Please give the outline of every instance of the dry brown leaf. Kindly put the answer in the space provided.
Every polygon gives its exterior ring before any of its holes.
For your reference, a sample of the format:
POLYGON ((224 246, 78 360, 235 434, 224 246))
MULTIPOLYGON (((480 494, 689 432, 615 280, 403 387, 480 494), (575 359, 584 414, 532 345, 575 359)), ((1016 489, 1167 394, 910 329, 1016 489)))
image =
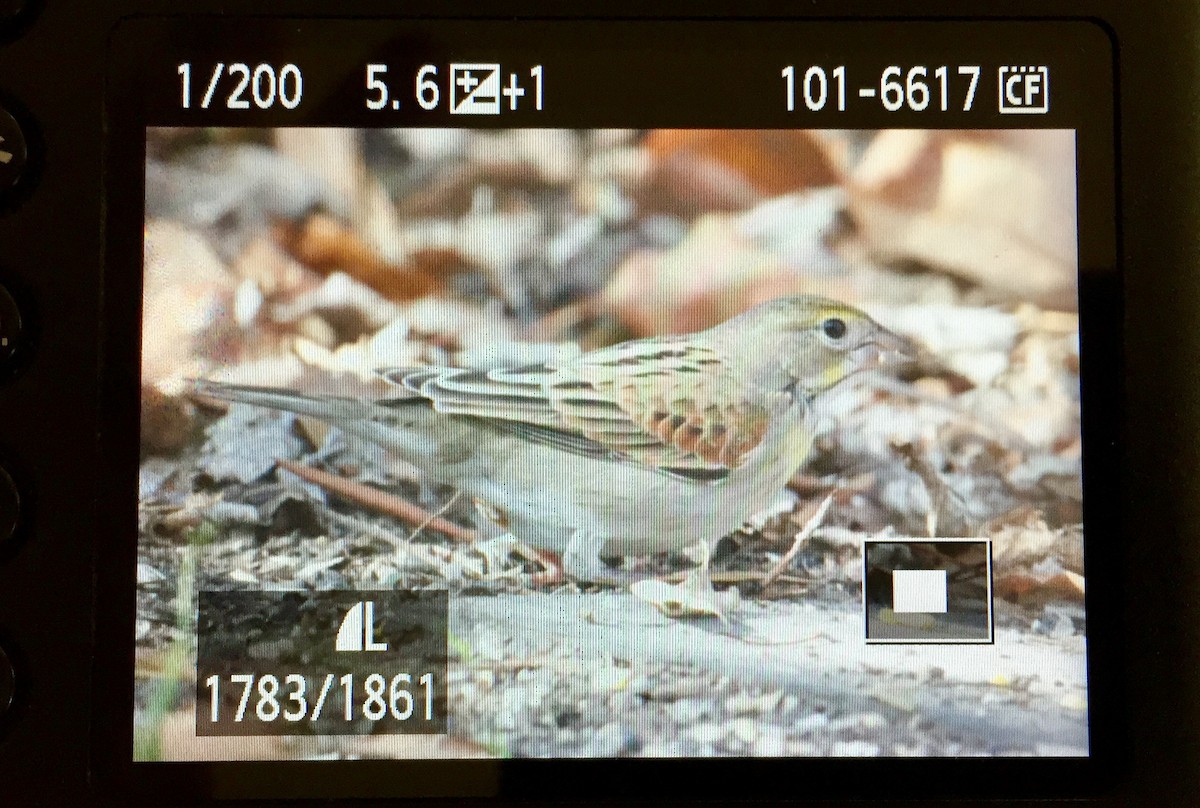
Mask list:
POLYGON ((1024 605, 1038 605, 1055 600, 1067 600, 1075 602, 1083 602, 1085 591, 1084 579, 1082 575, 1068 571, 1063 571, 1048 577, 1039 576, 1029 572, 1016 572, 999 577, 995 580, 995 595, 1005 600, 1024 605))
POLYGON ((823 142, 811 133, 799 130, 761 130, 732 132, 725 130, 653 130, 643 144, 654 159, 654 168, 639 195, 643 207, 689 217, 704 212, 738 210, 749 206, 765 198, 803 189, 838 184, 840 175, 823 142))
POLYGON ((291 294, 315 288, 318 282, 312 271, 301 266, 294 258, 283 251, 278 243, 264 234, 251 239, 232 262, 231 269, 240 278, 253 281, 266 297, 291 294))
MULTIPOLYGON (((787 294, 817 291, 817 283, 783 267, 776 257, 758 248, 738 232, 735 222, 726 216, 710 215, 698 220, 684 241, 667 253, 636 253, 623 263, 602 294, 601 310, 613 312, 631 332, 639 336, 688 332, 710 327, 758 303, 787 294)), ((820 292, 830 294, 830 283, 820 283, 820 292)))
POLYGON ((444 284, 433 272, 445 269, 446 257, 437 250, 425 267, 418 263, 398 265, 386 261, 348 227, 332 216, 316 214, 301 222, 276 222, 274 236, 283 249, 303 264, 324 275, 342 271, 391 300, 412 300, 440 290, 444 284))
POLYGON ((409 218, 436 217, 462 217, 471 210, 475 190, 483 184, 501 191, 512 190, 534 190, 544 187, 545 183, 534 166, 520 162, 494 162, 492 163, 463 165, 445 169, 427 186, 413 190, 397 202, 397 211, 401 216, 409 218))
POLYGON ((876 137, 851 175, 851 211, 873 258, 886 263, 916 262, 996 291, 1001 298, 1026 301, 1059 308, 1075 308, 1075 257, 1074 142, 1072 132, 1039 132, 1020 135, 891 130, 876 137))
POLYGON ((195 408, 185 397, 168 396, 152 385, 143 384, 141 390, 141 414, 140 425, 141 449, 146 454, 168 454, 183 448, 191 437, 195 420, 195 408))
POLYGON ((204 362, 231 363, 241 354, 243 335, 234 317, 234 301, 237 282, 203 236, 181 224, 163 220, 150 220, 146 226, 144 240, 145 280, 143 294, 142 378, 148 385, 178 379, 194 371, 204 362))
POLYGON ((1082 532, 1078 526, 1051 529, 1039 521, 1024 526, 1016 525, 1001 526, 992 536, 993 546, 993 561, 997 571, 1018 570, 1042 563, 1048 558, 1056 559, 1065 569, 1081 573, 1083 566, 1083 547, 1082 532))
POLYGON ((938 213, 896 207, 861 195, 851 196, 850 210, 876 261, 900 264, 915 262, 987 288, 1004 300, 1033 302, 1045 306, 1069 309, 1077 306, 1074 265, 1058 259, 997 221, 969 221, 944 216, 938 213))

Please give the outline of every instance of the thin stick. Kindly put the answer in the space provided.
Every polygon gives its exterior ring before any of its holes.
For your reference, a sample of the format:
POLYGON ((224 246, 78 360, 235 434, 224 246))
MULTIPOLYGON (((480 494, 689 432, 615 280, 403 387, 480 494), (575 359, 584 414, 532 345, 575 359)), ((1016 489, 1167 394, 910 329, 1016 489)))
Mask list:
POLYGON ((440 558, 436 555, 433 545, 413 544, 373 524, 326 509, 325 514, 329 520, 351 531, 357 531, 372 538, 380 540, 391 546, 396 553, 405 555, 435 570, 444 578, 448 580, 463 578, 463 566, 457 562, 440 558))
POLYGON ((334 474, 304 466, 296 462, 279 459, 276 464, 304 480, 322 487, 349 500, 391 516, 420 525, 418 530, 431 527, 459 541, 472 542, 476 537, 476 532, 460 526, 429 512, 423 508, 380 490, 334 474))
POLYGON ((816 529, 820 526, 834 498, 835 493, 830 493, 821 504, 814 514, 796 536, 791 547, 767 573, 761 579, 760 587, 764 590, 778 578, 799 552, 802 546, 816 529))
MULTIPOLYGON (((711 581, 715 584, 736 584, 756 582, 760 582, 763 577, 761 573, 748 570, 744 571, 731 570, 727 571, 714 571, 710 573, 711 581)), ((801 585, 809 585, 813 583, 812 579, 789 575, 780 575, 772 582, 780 582, 801 585)), ((691 574, 691 570, 684 570, 657 577, 661 580, 671 583, 681 583, 691 574)))
MULTIPOLYGON (((448 501, 436 512, 432 513, 411 532, 408 538, 410 543, 427 527, 444 515, 459 498, 462 492, 457 489, 448 501)), ((440 520, 444 522, 447 520, 440 520)))

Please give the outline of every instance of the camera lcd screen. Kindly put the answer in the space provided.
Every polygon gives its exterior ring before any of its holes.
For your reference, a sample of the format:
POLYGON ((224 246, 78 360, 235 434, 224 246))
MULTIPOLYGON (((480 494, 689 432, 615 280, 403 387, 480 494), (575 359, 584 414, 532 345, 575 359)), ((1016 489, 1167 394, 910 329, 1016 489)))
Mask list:
POLYGON ((459 27, 395 28, 334 57, 364 24, 331 24, 324 41, 303 25, 257 56, 235 56, 177 28, 144 58, 140 114, 141 193, 141 359, 132 756, 137 762, 565 758, 1088 757, 1091 746, 1085 563, 1104 529, 1083 486, 1108 474, 1090 439, 1104 428, 1088 391, 1103 388, 1097 309, 1112 269, 1108 199, 1110 118, 1086 100, 1085 66, 1041 34, 974 51, 944 30, 879 58, 865 46, 887 40, 882 27, 680 26, 671 41, 645 28, 621 47, 579 25, 471 49, 459 27))

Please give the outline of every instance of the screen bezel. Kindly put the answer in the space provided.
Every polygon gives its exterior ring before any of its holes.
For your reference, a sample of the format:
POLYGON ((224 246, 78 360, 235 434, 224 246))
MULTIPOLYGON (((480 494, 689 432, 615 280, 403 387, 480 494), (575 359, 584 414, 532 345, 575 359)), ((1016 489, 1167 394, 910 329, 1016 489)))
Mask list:
MULTIPOLYGON (((1036 21, 1039 36, 1083 45, 1077 54, 1090 83, 1077 132, 1080 328, 1083 401, 1083 409, 1090 757, 1083 759, 786 759, 407 761, 140 763, 132 762, 133 638, 136 544, 136 488, 138 412, 142 240, 146 127, 163 123, 143 106, 142 71, 151 54, 170 54, 184 24, 195 41, 243 42, 263 53, 277 44, 262 38, 278 20, 242 17, 235 21, 210 17, 126 20, 112 35, 106 103, 106 258, 104 272, 102 468, 100 497, 101 521, 112 540, 97 568, 97 602, 110 605, 97 611, 93 722, 93 778, 105 790, 150 801, 164 789, 212 797, 302 798, 412 796, 696 797, 719 798, 804 797, 931 795, 1048 796, 1100 791, 1116 776, 1122 759, 1116 711, 1107 708, 1120 700, 1119 567, 1111 547, 1117 536, 1120 512, 1117 483, 1121 421, 1122 280, 1118 258, 1115 91, 1115 44, 1106 29, 1085 21, 1036 21)), ((851 24, 865 20, 762 20, 737 21, 746 24, 851 24)), ((456 26, 459 20, 406 21, 417 26, 456 26)), ((687 25, 720 26, 731 22, 692 20, 687 25)), ((318 113, 303 123, 327 124, 318 113)), ((968 25, 911 20, 910 24, 968 25)), ((405 25, 404 18, 391 18, 387 25, 405 25)))

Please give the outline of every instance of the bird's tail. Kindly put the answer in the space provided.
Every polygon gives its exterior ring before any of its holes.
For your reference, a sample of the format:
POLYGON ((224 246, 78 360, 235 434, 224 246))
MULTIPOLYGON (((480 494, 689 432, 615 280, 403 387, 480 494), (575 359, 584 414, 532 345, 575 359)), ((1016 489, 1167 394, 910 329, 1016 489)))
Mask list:
POLYGON ((373 401, 346 396, 324 395, 311 395, 292 390, 226 383, 198 379, 193 381, 195 393, 221 400, 258 406, 316 418, 336 426, 346 432, 394 452, 404 459, 420 467, 428 467, 438 456, 438 445, 446 439, 435 423, 437 417, 424 399, 418 397, 373 401))
POLYGON ((374 406, 371 402, 351 397, 326 395, 315 396, 288 389, 224 383, 196 378, 193 382, 195 392, 201 395, 225 401, 246 404, 284 411, 332 422, 371 417, 374 406))

